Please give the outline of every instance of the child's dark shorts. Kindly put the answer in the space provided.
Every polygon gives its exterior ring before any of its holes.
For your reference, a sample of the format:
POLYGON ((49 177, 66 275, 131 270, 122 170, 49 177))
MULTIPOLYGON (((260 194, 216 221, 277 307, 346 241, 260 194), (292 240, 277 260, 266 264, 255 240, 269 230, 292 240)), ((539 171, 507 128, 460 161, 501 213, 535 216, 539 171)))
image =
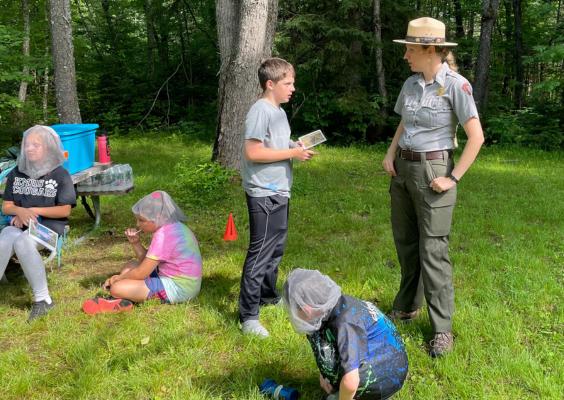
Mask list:
POLYGON ((147 287, 148 287, 150 291, 146 299, 160 299, 162 303, 170 303, 163 284, 157 272, 157 268, 155 268, 149 277, 145 279, 145 283, 147 287))

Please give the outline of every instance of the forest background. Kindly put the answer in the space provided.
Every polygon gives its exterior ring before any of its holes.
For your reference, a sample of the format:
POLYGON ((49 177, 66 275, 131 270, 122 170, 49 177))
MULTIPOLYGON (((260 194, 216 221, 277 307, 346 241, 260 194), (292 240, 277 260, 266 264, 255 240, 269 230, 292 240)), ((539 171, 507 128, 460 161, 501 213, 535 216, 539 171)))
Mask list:
MULTIPOLYGON (((294 133, 305 133, 321 128, 333 144, 371 143, 391 140, 400 118, 392 110, 402 85, 411 72, 402 58, 405 48, 391 41, 405 36, 408 21, 421 16, 431 16, 447 23, 447 39, 461 44, 454 49, 460 71, 474 86, 488 143, 513 143, 550 149, 564 148, 564 26, 561 0, 430 0, 382 2, 378 0, 280 0, 277 5, 277 19, 273 55, 287 59, 295 66, 297 91, 286 108, 294 133), (490 41, 491 49, 487 55, 479 54, 480 39, 490 41), (378 48, 384 68, 378 69, 378 48)), ((174 125, 186 131, 213 134, 217 121, 220 56, 215 1, 209 0, 70 0, 78 98, 83 123, 97 123, 112 135, 139 134, 149 129, 163 129, 174 125)), ((48 0, 3 0, 0 5, 0 130, 4 136, 0 149, 19 142, 22 129, 37 123, 54 124, 59 122, 55 101, 48 0), (22 51, 28 31, 29 35, 29 57, 22 51)))

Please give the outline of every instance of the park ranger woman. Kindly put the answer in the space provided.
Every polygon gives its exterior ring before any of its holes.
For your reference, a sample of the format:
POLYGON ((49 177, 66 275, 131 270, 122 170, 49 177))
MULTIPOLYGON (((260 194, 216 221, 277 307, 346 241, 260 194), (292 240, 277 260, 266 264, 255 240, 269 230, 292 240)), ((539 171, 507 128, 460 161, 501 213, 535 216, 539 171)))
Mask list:
POLYGON ((410 22, 405 40, 393 40, 406 45, 405 59, 416 74, 407 79, 399 95, 394 111, 401 115, 401 120, 383 163, 384 169, 392 176, 390 189, 391 197, 391 217, 394 240, 401 268, 400 288, 395 298, 390 319, 408 323, 420 314, 424 296, 427 303, 429 317, 435 336, 431 343, 431 357, 439 357, 453 349, 452 320, 454 305, 454 290, 451 264, 448 253, 453 209, 456 201, 458 183, 473 162, 479 151, 484 139, 470 84, 459 74, 449 47, 458 45, 445 41, 445 24, 432 18, 421 18, 410 22), (458 124, 462 124, 468 140, 456 167, 453 158, 453 150, 456 146, 456 132, 458 124))

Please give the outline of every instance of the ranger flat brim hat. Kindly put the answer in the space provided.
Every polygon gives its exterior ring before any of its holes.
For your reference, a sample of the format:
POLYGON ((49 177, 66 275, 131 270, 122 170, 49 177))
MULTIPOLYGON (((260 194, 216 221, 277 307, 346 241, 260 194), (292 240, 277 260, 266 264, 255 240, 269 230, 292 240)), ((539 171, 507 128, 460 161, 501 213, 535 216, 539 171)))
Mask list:
POLYGON ((392 42, 398 43, 415 45, 438 46, 457 46, 457 43, 447 42, 445 33, 446 31, 445 24, 433 18, 423 17, 409 22, 407 33, 405 40, 397 39, 392 42))

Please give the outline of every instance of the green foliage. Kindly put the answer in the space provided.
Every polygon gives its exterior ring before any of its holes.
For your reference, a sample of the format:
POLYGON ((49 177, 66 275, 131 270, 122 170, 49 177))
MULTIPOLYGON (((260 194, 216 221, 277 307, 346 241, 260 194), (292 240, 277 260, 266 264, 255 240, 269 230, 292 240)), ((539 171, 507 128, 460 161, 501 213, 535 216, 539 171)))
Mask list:
MULTIPOLYGON (((382 40, 374 40, 373 0, 281 0, 273 54, 288 60, 295 66, 297 91, 287 106, 293 132, 300 134, 322 128, 331 144, 387 142, 392 137, 399 122, 392 109, 403 82, 413 73, 403 58, 404 46, 393 43, 393 39, 404 37, 409 20, 423 16, 438 18, 447 24, 447 38, 460 44, 453 49, 461 73, 473 83, 477 58, 482 8, 482 0, 459 0, 449 3, 430 0, 381 2, 382 40), (375 65, 375 48, 382 48, 387 99, 383 99, 378 92, 375 65), (456 5, 461 6, 462 32, 456 30, 456 5)), ((216 123, 219 61, 214 0, 152 0, 152 24, 154 48, 149 49, 146 0, 71 0, 76 67, 80 107, 83 121, 99 124, 110 133, 118 134, 168 128, 181 122, 209 126, 216 123), (153 69, 149 61, 149 53, 153 53, 153 69)), ((23 30, 21 0, 2 0, 0 7, 0 125, 26 125, 43 122, 43 94, 45 71, 49 70, 47 123, 58 123, 55 105, 51 56, 50 29, 46 16, 48 0, 30 1, 31 38, 30 56, 25 59, 22 54, 23 30), (26 103, 21 105, 17 98, 19 83, 29 81, 26 103), (28 77, 22 74, 24 65, 31 69, 28 77)), ((523 107, 558 118, 560 129, 564 127, 564 6, 560 0, 522 0, 525 77, 523 107)), ((522 119, 533 120, 533 116, 519 117, 514 129, 509 116, 515 109, 516 66, 513 5, 511 1, 501 1, 493 34, 488 102, 482 110, 486 130, 493 132, 500 129, 486 124, 509 125, 513 133, 497 133, 490 139, 546 147, 541 130, 532 125, 528 133, 520 133, 522 119)), ((551 140, 549 147, 557 146, 558 140, 551 140)))
POLYGON ((525 146, 542 148, 546 150, 555 150, 564 147, 564 133, 559 126, 559 119, 552 117, 529 108, 508 113, 501 113, 495 116, 488 118, 487 123, 488 127, 485 132, 486 138, 494 144, 517 144, 525 146))
MULTIPOLYGON (((380 106, 387 101, 377 94, 374 71, 374 49, 378 46, 384 47, 387 61, 387 74, 389 97, 397 90, 394 76, 402 70, 408 72, 401 58, 400 46, 392 46, 391 39, 395 34, 394 30, 387 31, 389 36, 379 44, 374 40, 372 29, 372 1, 360 0, 338 2, 328 1, 315 2, 286 0, 281 2, 282 10, 279 19, 281 26, 275 42, 275 54, 293 63, 295 67, 297 92, 291 102, 293 131, 308 132, 319 128, 323 129, 331 143, 348 144, 357 141, 372 141, 383 138, 375 136, 375 126, 387 124, 381 117, 380 106)), ((413 12, 406 9, 407 2, 401 1, 393 5, 382 2, 383 22, 390 18, 408 21, 413 12)), ((389 134, 396 127, 388 127, 389 134)))
POLYGON ((236 171, 225 168, 218 164, 218 162, 201 164, 194 167, 192 160, 188 157, 185 158, 175 166, 176 180, 179 187, 177 191, 182 197, 181 203, 188 205, 199 205, 218 200, 225 192, 227 188, 227 184, 232 177, 237 174, 236 171))
POLYGON ((17 94, 13 89, 19 87, 19 83, 22 79, 23 56, 21 53, 21 47, 23 40, 23 34, 10 26, 2 25, 0 19, 0 118, 7 118, 13 110, 21 107, 17 94))

